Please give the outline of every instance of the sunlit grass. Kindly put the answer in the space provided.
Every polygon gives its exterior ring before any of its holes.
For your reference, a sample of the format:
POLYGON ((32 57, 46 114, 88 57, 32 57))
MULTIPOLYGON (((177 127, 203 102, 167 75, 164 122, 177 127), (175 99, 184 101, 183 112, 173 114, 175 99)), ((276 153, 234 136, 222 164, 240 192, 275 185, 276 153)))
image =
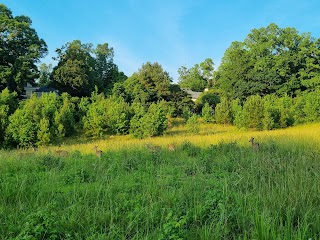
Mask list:
POLYGON ((172 124, 163 137, 144 139, 135 139, 130 136, 108 136, 104 139, 87 139, 83 137, 69 139, 60 146, 41 147, 35 152, 31 149, 0 151, 0 220, 0 235, 7 239, 256 239, 320 239, 320 213, 319 208, 320 182, 320 145, 319 141, 320 127, 319 123, 298 126, 270 131, 243 131, 228 125, 202 124, 199 134, 191 135, 182 124, 172 124), (259 151, 252 150, 249 141, 252 136, 262 145, 259 151), (100 160, 93 153, 93 146, 97 146, 105 152, 100 160), (69 156, 60 157, 55 154, 56 149, 69 151, 69 156), (148 144, 160 146, 161 150, 151 151, 147 148, 148 144), (176 150, 171 152, 166 147, 172 143, 176 144, 176 150))
MULTIPOLYGON (((105 139, 99 140, 90 139, 87 143, 78 144, 74 143, 63 147, 67 147, 71 151, 79 151, 83 153, 91 153, 93 146, 97 145, 102 151, 111 150, 118 150, 123 148, 138 147, 144 147, 145 143, 150 143, 161 146, 165 148, 172 143, 179 145, 185 142, 190 142, 193 144, 204 148, 216 143, 224 142, 226 143, 235 142, 243 146, 249 146, 249 141, 252 136, 263 145, 263 142, 272 140, 279 144, 288 145, 299 143, 299 145, 313 146, 316 148, 320 149, 320 126, 319 122, 314 124, 310 124, 292 127, 284 129, 280 129, 269 131, 240 130, 233 126, 229 125, 205 124, 201 124, 200 131, 198 134, 193 135, 189 133, 184 125, 170 127, 163 136, 144 139, 135 139, 129 135, 125 136, 109 136, 105 139)), ((56 147, 43 148, 44 152, 47 149, 52 151, 59 149, 56 147)))
MULTIPOLYGON (((206 124, 202 123, 200 127, 200 133, 192 135, 188 132, 185 125, 181 124, 169 128, 163 136, 144 139, 136 139, 129 135, 123 136, 107 136, 103 139, 99 139, 87 138, 83 136, 79 136, 77 142, 77 138, 68 139, 60 146, 51 146, 39 147, 37 154, 52 153, 58 150, 78 151, 84 154, 93 153, 93 147, 96 146, 102 151, 117 150, 128 148, 144 148, 145 144, 149 143, 166 148, 170 144, 174 144, 179 145, 185 142, 189 142, 197 146, 204 148, 217 143, 223 142, 227 143, 234 142, 242 146, 250 146, 249 140, 253 136, 263 147, 263 143, 270 140, 282 145, 288 145, 299 144, 299 146, 312 147, 316 149, 320 149, 320 123, 309 124, 291 127, 289 128, 266 131, 240 130, 234 126, 228 125, 206 124)), ((15 154, 20 156, 24 154, 34 154, 33 149, 21 149, 23 150, 14 151, 15 154)), ((11 154, 11 153, 0 151, 1 154, 11 154)), ((177 121, 181 123, 181 118, 177 121)))

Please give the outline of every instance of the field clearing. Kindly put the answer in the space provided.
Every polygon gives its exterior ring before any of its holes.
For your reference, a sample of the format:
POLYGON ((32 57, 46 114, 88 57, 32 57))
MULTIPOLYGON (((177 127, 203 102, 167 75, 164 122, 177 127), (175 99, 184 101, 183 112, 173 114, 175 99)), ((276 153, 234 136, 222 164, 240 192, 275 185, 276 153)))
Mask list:
MULTIPOLYGON (((145 143, 150 143, 161 146, 165 149, 168 144, 174 143, 178 145, 186 142, 190 142, 195 145, 204 148, 208 147, 213 144, 217 144, 221 142, 229 143, 234 142, 242 146, 251 146, 248 142, 251 137, 255 137, 255 139, 261 143, 272 140, 282 145, 286 145, 297 144, 308 147, 311 145, 317 149, 320 149, 320 123, 315 123, 288 128, 269 131, 248 131, 240 130, 233 126, 229 125, 205 124, 201 124, 200 130, 199 134, 192 135, 187 132, 185 126, 172 127, 166 132, 164 136, 145 139, 135 139, 129 136, 113 136, 105 140, 95 141, 94 140, 93 145, 97 145, 104 151, 109 150, 118 150, 122 148, 129 148, 133 146, 143 147, 145 143)), ((92 151, 91 144, 80 144, 80 149, 78 144, 73 144, 68 146, 69 149, 75 150, 79 150, 84 153, 89 153, 92 151)))
POLYGON ((75 144, 83 138, 71 139, 61 147, 53 146, 39 148, 37 152, 27 149, 0 152, 0 235, 4 239, 267 239, 320 239, 320 233, 320 144, 319 139, 320 123, 270 131, 241 131, 231 126, 208 124, 202 124, 200 134, 190 135, 182 125, 175 125, 161 137, 140 140, 125 136, 110 136, 102 140, 90 140, 86 143, 75 144), (261 145, 260 151, 253 151, 248 140, 254 136, 261 145), (96 144, 104 152, 101 159, 93 154, 93 148, 96 144), (62 157, 54 155, 57 149, 70 151, 70 155, 62 157), (167 146, 173 142, 176 146, 175 151, 168 151, 167 146), (148 145, 162 147, 153 151, 147 148, 148 145))
MULTIPOLYGON (((130 136, 109 136, 104 139, 99 140, 82 137, 69 139, 61 146, 48 146, 39 148, 39 154, 44 154, 63 149, 71 152, 74 151, 78 151, 84 154, 93 153, 93 147, 97 146, 103 151, 136 148, 144 148, 146 143, 158 145, 165 149, 170 144, 174 144, 178 145, 187 142, 191 143, 202 148, 206 148, 213 144, 217 144, 222 142, 227 143, 234 142, 245 147, 250 147, 249 139, 253 137, 260 143, 273 141, 280 145, 285 146, 299 145, 299 147, 313 148, 315 150, 320 150, 320 123, 314 123, 287 128, 268 131, 239 130, 234 126, 229 125, 207 124, 201 124, 199 133, 193 135, 189 133, 183 125, 175 126, 171 127, 165 132, 164 136, 144 139, 136 139, 130 136)), ((14 151, 14 153, 33 153, 32 149, 20 149, 22 150, 14 151)), ((0 155, 4 156, 13 154, 5 151, 0 151, 0 155)))

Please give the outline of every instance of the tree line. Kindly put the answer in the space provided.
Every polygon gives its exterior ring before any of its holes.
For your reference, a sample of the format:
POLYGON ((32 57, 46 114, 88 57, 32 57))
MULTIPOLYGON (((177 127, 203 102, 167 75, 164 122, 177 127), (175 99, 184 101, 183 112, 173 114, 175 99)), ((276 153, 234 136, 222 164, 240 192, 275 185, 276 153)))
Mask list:
POLYGON ((0 92, 0 143, 4 146, 44 145, 60 140, 64 137, 83 131, 86 135, 98 137, 104 134, 131 134, 137 137, 143 137, 161 135, 166 128, 167 117, 181 117, 197 126, 197 116, 201 116, 207 122, 234 124, 240 128, 271 129, 290 126, 300 123, 318 121, 320 117, 319 103, 320 69, 319 65, 320 49, 320 40, 313 37, 308 33, 299 34, 295 28, 281 28, 274 24, 251 31, 243 42, 233 42, 226 51, 219 67, 215 71, 212 59, 208 58, 190 68, 183 66, 178 69, 179 77, 178 84, 174 84, 172 79, 159 63, 146 63, 128 78, 113 61, 114 49, 106 43, 94 45, 76 40, 72 41, 57 49, 55 59, 58 63, 54 67, 50 64, 40 64, 40 59, 48 53, 46 42, 39 37, 33 28, 31 19, 26 16, 13 16, 11 11, 4 5, 0 3, 0 92), (53 94, 46 94, 39 98, 33 97, 24 101, 19 101, 26 83, 36 84, 55 88, 61 92, 60 97, 53 94), (184 88, 202 92, 206 88, 210 89, 200 96, 194 104, 184 88))
POLYGON ((142 138, 162 135, 167 127, 167 118, 179 116, 193 108, 193 103, 187 93, 180 89, 178 85, 171 84, 169 76, 158 63, 145 63, 138 72, 124 82, 117 82, 114 86, 110 95, 106 96, 103 92, 99 93, 97 85, 89 97, 76 97, 64 92, 60 96, 55 93, 44 94, 39 98, 35 94, 29 99, 19 102, 16 92, 11 92, 6 87, 0 94, 0 144, 4 147, 25 147, 60 143, 66 137, 81 133, 91 137, 100 137, 105 134, 131 134, 135 137, 142 138))

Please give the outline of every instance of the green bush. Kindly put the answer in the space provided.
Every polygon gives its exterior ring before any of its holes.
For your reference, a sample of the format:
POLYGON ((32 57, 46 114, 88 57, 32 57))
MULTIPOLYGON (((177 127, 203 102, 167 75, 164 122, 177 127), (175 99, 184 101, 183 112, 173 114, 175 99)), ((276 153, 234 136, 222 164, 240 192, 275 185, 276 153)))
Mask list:
POLYGON ((6 130, 5 142, 7 146, 12 146, 27 147, 37 142, 37 132, 39 128, 38 124, 33 118, 32 114, 24 109, 17 109, 14 114, 9 117, 9 124, 6 130))
POLYGON ((9 123, 9 116, 13 114, 16 109, 17 109, 18 105, 17 93, 16 92, 10 93, 10 92, 6 87, 0 94, 0 146, 2 145, 4 141, 5 131, 9 123))
POLYGON ((104 107, 102 103, 100 102, 101 103, 97 103, 91 104, 86 114, 87 115, 83 117, 83 127, 87 136, 101 137, 104 129, 106 125, 104 115, 104 107))
POLYGON ((292 98, 288 96, 284 96, 284 97, 279 98, 278 103, 279 104, 278 107, 280 112, 279 127, 283 128, 288 127, 293 125, 294 121, 292 110, 293 106, 293 100, 292 98))
POLYGON ((216 105, 220 102, 220 98, 219 95, 214 91, 210 90, 202 93, 197 99, 195 103, 195 108, 198 114, 201 110, 203 106, 207 103, 211 106, 218 106, 216 105))
POLYGON ((166 130, 167 126, 167 119, 163 110, 162 109, 160 104, 151 104, 147 112, 143 115, 141 113, 143 112, 137 113, 136 113, 133 117, 130 122, 130 131, 133 135, 134 136, 140 138, 150 137, 162 135, 165 130, 166 130))
POLYGON ((221 102, 218 104, 217 105, 215 109, 215 120, 217 123, 224 124, 230 124, 232 121, 232 110, 229 101, 225 98, 221 98, 221 102))
POLYGON ((198 116, 195 114, 193 114, 187 121, 186 125, 189 133, 194 134, 196 134, 200 132, 199 122, 198 120, 198 116))
POLYGON ((243 108, 241 104, 240 105, 240 101, 238 98, 231 101, 231 102, 232 120, 233 124, 239 128, 243 127, 244 123, 243 114, 242 115, 243 108))
POLYGON ((37 144, 40 145, 45 145, 49 144, 51 140, 51 136, 49 126, 49 120, 45 118, 44 118, 40 120, 39 129, 37 133, 37 137, 38 141, 37 144))
POLYGON ((314 122, 320 120, 320 91, 315 91, 317 92, 312 92, 306 95, 305 96, 305 105, 303 111, 304 109, 305 117, 307 122, 314 122))
POLYGON ((213 121, 212 110, 212 109, 209 104, 209 103, 206 102, 203 107, 202 110, 202 116, 204 120, 204 121, 208 123, 213 121))
POLYGON ((56 134, 57 137, 61 138, 65 136, 69 136, 74 132, 75 126, 75 114, 76 116, 75 110, 75 106, 71 101, 71 97, 67 93, 63 93, 61 97, 62 103, 59 107, 55 112, 54 117, 54 125, 53 125, 56 130, 55 134, 56 134))
POLYGON ((279 126, 280 116, 280 112, 278 106, 277 108, 278 102, 278 98, 273 95, 267 95, 267 96, 263 98, 264 109, 263 112, 262 128, 265 130, 269 130, 280 127, 279 126))
POLYGON ((242 119, 243 123, 242 127, 251 128, 260 130, 262 129, 263 109, 263 102, 261 97, 257 95, 255 96, 250 96, 245 102, 243 106, 243 108, 242 115, 243 113, 242 119))
POLYGON ((122 97, 113 97, 115 96, 108 98, 106 101, 107 108, 105 113, 105 117, 106 123, 108 129, 111 134, 128 134, 130 125, 129 124, 131 116, 130 109, 130 107, 128 103, 126 103, 122 97))
POLYGON ((44 94, 40 97, 36 97, 36 95, 32 95, 32 97, 20 103, 19 108, 10 116, 6 133, 6 144, 10 146, 17 146, 24 147, 32 145, 36 143, 40 145, 46 145, 52 142, 53 139, 60 139, 73 133, 75 125, 75 107, 70 98, 67 94, 64 94, 60 97, 53 93, 44 94))

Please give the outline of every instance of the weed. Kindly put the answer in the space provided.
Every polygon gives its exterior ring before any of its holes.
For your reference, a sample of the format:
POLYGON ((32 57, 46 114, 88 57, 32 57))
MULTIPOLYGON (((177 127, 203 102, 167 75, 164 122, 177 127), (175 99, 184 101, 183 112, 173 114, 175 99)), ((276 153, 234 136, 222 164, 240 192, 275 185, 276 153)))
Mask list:
POLYGON ((52 155, 45 155, 39 159, 40 165, 44 167, 45 169, 49 171, 54 169, 61 170, 64 168, 64 160, 62 158, 56 157, 52 155))

